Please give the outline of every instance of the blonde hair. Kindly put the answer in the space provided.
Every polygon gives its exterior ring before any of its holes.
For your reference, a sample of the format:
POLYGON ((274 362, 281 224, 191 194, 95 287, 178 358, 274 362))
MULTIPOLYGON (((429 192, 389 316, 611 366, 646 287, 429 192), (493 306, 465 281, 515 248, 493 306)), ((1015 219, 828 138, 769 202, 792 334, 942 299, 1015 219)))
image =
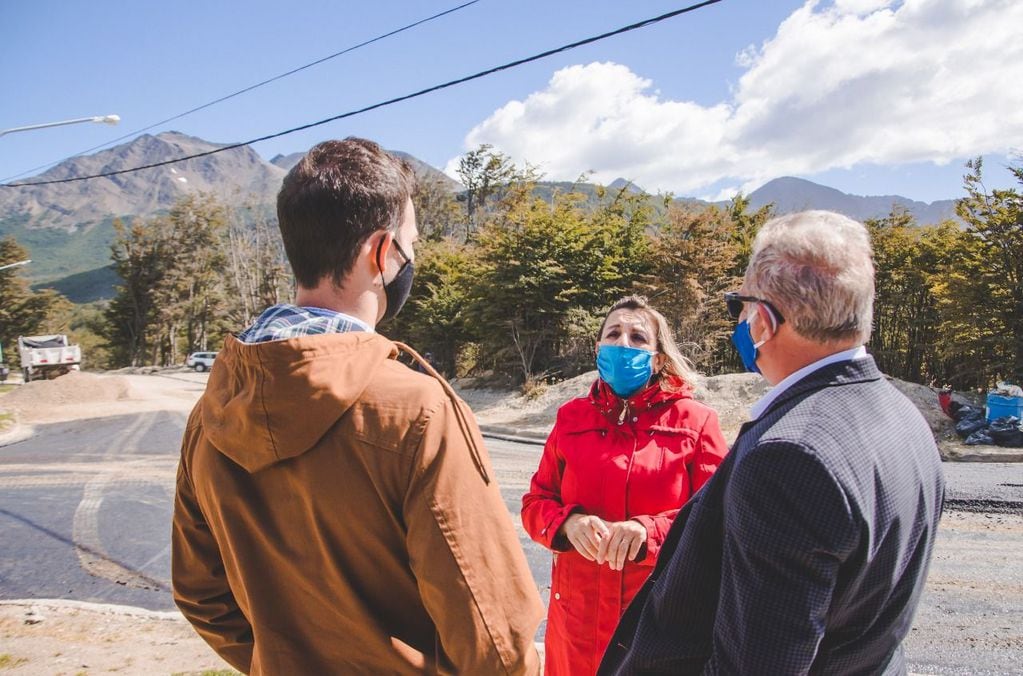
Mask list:
POLYGON ((638 295, 629 295, 618 300, 607 310, 597 335, 597 342, 601 340, 609 316, 617 310, 626 309, 642 312, 651 319, 656 329, 657 338, 656 343, 657 351, 665 356, 665 364, 657 375, 661 388, 667 391, 673 391, 677 389, 664 375, 676 376, 689 386, 695 383, 697 375, 692 363, 682 354, 675 341, 669 325, 664 316, 650 305, 646 297, 638 295))

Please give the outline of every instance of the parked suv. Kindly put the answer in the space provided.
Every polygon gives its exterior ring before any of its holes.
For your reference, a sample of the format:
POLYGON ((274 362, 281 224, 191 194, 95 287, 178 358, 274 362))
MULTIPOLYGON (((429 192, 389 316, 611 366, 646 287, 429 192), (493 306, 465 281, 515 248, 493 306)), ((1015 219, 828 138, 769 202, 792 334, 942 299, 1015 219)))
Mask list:
POLYGON ((188 368, 193 368, 198 372, 202 372, 211 368, 217 356, 218 352, 196 352, 188 356, 185 363, 188 368))

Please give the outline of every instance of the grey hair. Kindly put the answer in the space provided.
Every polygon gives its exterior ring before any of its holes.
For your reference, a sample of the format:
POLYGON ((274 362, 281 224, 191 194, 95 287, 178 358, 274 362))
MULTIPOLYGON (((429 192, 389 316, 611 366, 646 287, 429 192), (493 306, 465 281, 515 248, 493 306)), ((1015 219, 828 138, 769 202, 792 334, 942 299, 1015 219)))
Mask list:
POLYGON ((768 221, 760 230, 754 242, 744 286, 746 293, 766 299, 776 306, 797 333, 805 338, 824 343, 855 341, 865 343, 871 334, 874 293, 874 270, 870 237, 865 227, 860 223, 837 213, 817 210, 785 215, 768 221))

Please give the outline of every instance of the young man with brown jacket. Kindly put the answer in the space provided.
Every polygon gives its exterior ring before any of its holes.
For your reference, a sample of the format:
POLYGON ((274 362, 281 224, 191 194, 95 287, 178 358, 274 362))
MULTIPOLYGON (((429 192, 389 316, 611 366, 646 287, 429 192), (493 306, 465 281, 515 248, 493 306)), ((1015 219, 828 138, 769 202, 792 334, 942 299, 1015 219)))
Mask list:
POLYGON ((318 144, 286 177, 277 200, 280 227, 298 288, 295 304, 271 306, 250 328, 226 341, 184 434, 173 523, 173 581, 175 602, 200 635, 233 667, 251 674, 416 673, 518 674, 539 672, 533 637, 544 611, 471 411, 430 367, 420 374, 395 359, 405 348, 374 332, 376 323, 398 313, 412 282, 416 224, 411 198, 415 180, 408 165, 369 141, 352 138, 318 144))

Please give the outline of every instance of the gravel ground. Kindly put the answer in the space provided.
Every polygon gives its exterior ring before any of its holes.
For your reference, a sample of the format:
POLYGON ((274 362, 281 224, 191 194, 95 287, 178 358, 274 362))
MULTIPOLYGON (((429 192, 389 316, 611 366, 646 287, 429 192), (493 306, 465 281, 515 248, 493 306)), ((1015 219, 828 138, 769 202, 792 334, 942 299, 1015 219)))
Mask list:
MULTIPOLYGON (((906 648, 915 672, 933 674, 1023 674, 1023 511, 1017 503, 992 511, 993 503, 1006 504, 1005 490, 1019 492, 1019 473, 1009 469, 988 495, 984 490, 993 483, 981 471, 995 467, 978 467, 957 484, 964 490, 949 492, 949 511, 943 520, 927 590, 906 648)), ((219 674, 227 666, 214 655, 177 614, 63 601, 0 601, 0 671, 16 674, 219 674)), ((204 387, 205 377, 178 369, 151 375, 124 373, 116 375, 72 374, 51 382, 30 383, 18 396, 0 395, 0 409, 17 413, 23 433, 34 423, 88 418, 160 410, 187 412, 204 387)), ((462 388, 482 423, 543 436, 550 427, 557 407, 570 397, 584 394, 594 375, 587 374, 527 397, 496 391, 462 388)), ((740 374, 709 379, 697 389, 697 396, 719 411, 726 434, 738 429, 749 403, 761 395, 765 387, 756 376, 740 374)), ((940 440, 946 425, 930 389, 907 385, 907 395, 921 407, 940 440)), ((498 480, 522 483, 533 468, 512 467, 498 480)))

